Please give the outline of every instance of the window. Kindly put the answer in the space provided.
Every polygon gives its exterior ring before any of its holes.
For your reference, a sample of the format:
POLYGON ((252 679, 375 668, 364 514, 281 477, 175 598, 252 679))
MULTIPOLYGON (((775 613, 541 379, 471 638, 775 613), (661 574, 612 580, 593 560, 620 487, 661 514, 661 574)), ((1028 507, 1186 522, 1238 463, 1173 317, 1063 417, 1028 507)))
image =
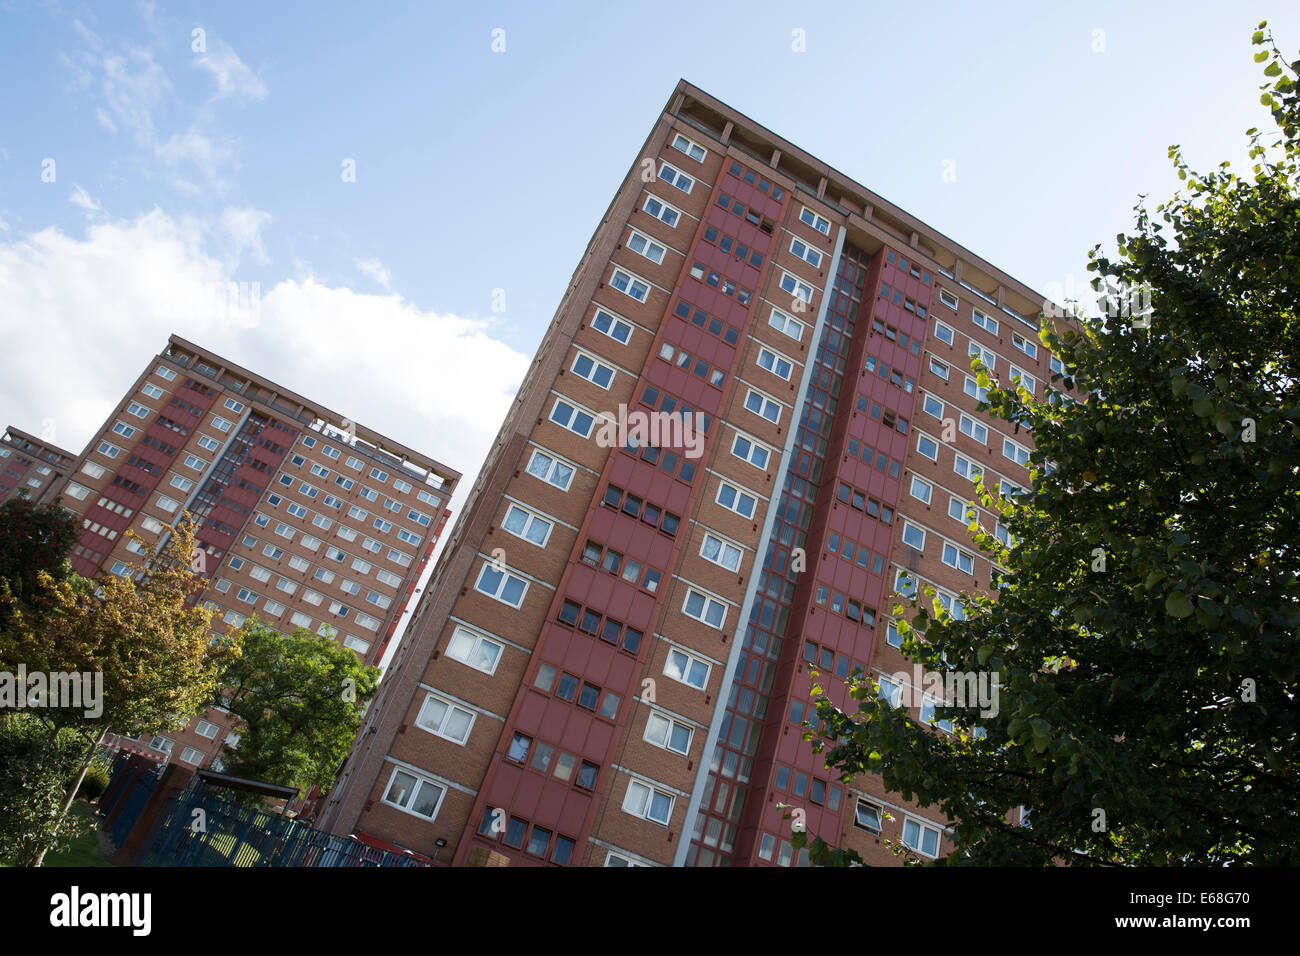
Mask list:
POLYGON ((179 506, 179 502, 169 497, 164 496, 160 496, 157 502, 158 508, 168 513, 174 512, 179 506))
POLYGON ((656 264, 662 263, 666 253, 666 247, 642 233, 633 230, 626 243, 629 249, 643 256, 656 264))
POLYGON ((760 394, 751 388, 747 394, 745 402, 746 409, 774 423, 780 424, 780 407, 777 402, 760 394))
POLYGON ((580 377, 592 382, 607 391, 615 376, 614 369, 594 359, 585 353, 578 353, 575 357, 571 370, 580 377))
POLYGON ((695 183, 694 179, 666 162, 661 162, 659 173, 659 178, 687 194, 690 193, 695 183))
POLYGON ((1053 355, 1050 358, 1049 362, 1052 374, 1065 375, 1065 371, 1063 363, 1057 356, 1053 355))
POLYGON ((622 269, 615 267, 611 276, 610 285, 620 291, 639 302, 644 304, 647 300, 650 286, 646 281, 622 269))
POLYGON ((649 715, 643 739, 658 747, 672 751, 684 756, 688 755, 693 732, 692 728, 666 716, 652 711, 649 715))
POLYGON ((792 238, 790 248, 791 253, 807 262, 815 268, 819 268, 823 257, 821 252, 813 248, 798 238, 792 238))
POLYGON ((817 214, 805 206, 801 208, 800 221, 811 226, 823 234, 829 236, 830 228, 830 221, 817 214))
POLYGON ((969 396, 975 398, 981 402, 987 402, 987 389, 979 386, 973 377, 966 376, 964 382, 963 391, 969 396))
POLYGON ((673 679, 701 690, 705 688, 709 677, 710 665, 706 662, 674 648, 669 650, 665 665, 664 673, 673 679))
POLYGON ((226 432, 231 428, 232 424, 231 422, 223 418, 214 415, 211 425, 219 431, 226 432))
POLYGON ((466 742, 476 716, 472 711, 456 705, 448 699, 429 693, 426 697, 415 723, 424 730, 454 742, 463 746, 466 742))
POLYGON ((904 821, 902 842, 911 849, 931 858, 937 858, 940 842, 940 833, 938 829, 909 818, 904 821))
POLYGON ((563 491, 567 491, 575 471, 574 468, 538 450, 534 451, 527 468, 528 473, 558 488, 563 491))
POLYGON ((882 832, 883 808, 878 805, 859 798, 855 810, 854 825, 868 831, 878 833, 882 832))
POLYGON ((783 271, 779 284, 781 289, 806 303, 812 303, 813 291, 812 286, 783 271))
POLYGON ((944 406, 942 402, 927 393, 923 400, 923 411, 928 414, 937 419, 942 420, 944 411, 944 406))
POLYGON ((769 325, 796 341, 800 341, 804 330, 804 324, 773 307, 769 319, 769 325))
POLYGON ((395 768, 391 777, 383 799, 385 803, 430 820, 435 819, 446 789, 426 778, 416 776, 404 770, 395 768))
POLYGON ((946 382, 949 380, 949 366, 930 356, 929 363, 929 370, 935 375, 946 382))
POLYGON ((987 444, 988 435, 988 431, 986 427, 963 414, 960 416, 959 425, 959 429, 961 433, 971 437, 981 444, 987 444))
POLYGON ((942 559, 944 563, 964 573, 973 574, 973 556, 961 550, 946 541, 943 548, 942 559))
POLYGON ((369 473, 369 477, 373 478, 382 483, 387 482, 389 478, 389 474, 377 468, 372 468, 369 473))
POLYGON ((644 211, 650 215, 664 222, 671 227, 675 227, 681 215, 681 211, 652 195, 648 195, 643 206, 644 211))
POLYGON ((725 482, 720 482, 716 498, 717 503, 730 510, 746 518, 753 519, 756 505, 756 498, 725 482))
MULTIPOLYGON (((81 470, 92 478, 97 479, 102 477, 108 471, 104 467, 88 459, 84 462, 81 470)), ((103 445, 99 449, 102 453, 103 445)))
POLYGON ((195 482, 180 475, 174 475, 169 484, 182 492, 188 492, 193 486, 195 482))
POLYGON ((958 297, 947 290, 940 288, 939 293, 940 301, 951 310, 956 311, 958 307, 958 297))
POLYGON ((124 438, 130 438, 136 432, 136 428, 128 425, 118 420, 113 426, 112 431, 124 438))
POLYGON ((594 417, 563 400, 557 398, 550 414, 550 420, 584 438, 589 438, 594 422, 594 417))
POLYGON ((485 561, 475 586, 478 591, 517 609, 521 606, 528 587, 528 582, 510 573, 496 570, 491 563, 485 561))
POLYGON ((771 450, 765 446, 737 434, 734 437, 731 451, 733 455, 754 465, 762 470, 766 470, 770 458, 771 450))
POLYGON ((85 500, 90 493, 90 489, 75 482, 69 482, 65 490, 66 494, 78 500, 85 500))
POLYGON ((1036 378, 1014 365, 1009 365, 1008 377, 1012 383, 1018 379, 1025 389, 1033 395, 1036 391, 1037 383, 1036 378))
POLYGON ((458 624, 448 644, 446 654, 451 658, 490 675, 494 673, 504 651, 505 646, 458 624))
POLYGON ((726 617, 726 605, 692 588, 688 588, 686 597, 683 604, 683 612, 689 616, 701 621, 715 628, 722 628, 726 617))
POLYGON ((780 357, 773 352, 766 348, 760 348, 757 360, 757 364, 762 368, 787 381, 790 379, 793 367, 793 362, 780 357))
POLYGON ((954 471, 974 483, 982 476, 982 468, 978 465, 961 455, 954 455, 954 471))
POLYGON ((197 444, 203 449, 211 451, 216 451, 220 446, 219 442, 205 435, 200 435, 197 444))
POLYGON ((903 526, 904 527, 902 539, 904 543, 918 550, 924 550, 925 535, 925 531, 909 522, 904 521, 903 526))
POLYGON ((996 358, 992 351, 983 347, 972 341, 969 345, 968 355, 973 356, 978 356, 981 364, 991 373, 995 371, 996 358))
POLYGON ((935 441, 924 435, 918 434, 918 439, 917 448, 918 452, 928 458, 932 461, 937 462, 938 445, 935 441))
POLYGON ((208 739, 214 739, 219 731, 219 726, 206 720, 201 719, 196 724, 195 731, 198 735, 208 739))
POLYGON ((702 162, 707 155, 707 151, 701 146, 679 133, 676 135, 672 144, 673 147, 697 162, 702 162))
POLYGON ((150 414, 151 409, 137 402, 131 402, 128 406, 127 412, 139 418, 145 418, 150 414))
POLYGON ((901 699, 901 684, 881 676, 878 678, 879 688, 878 697, 893 707, 898 707, 901 699))
POLYGON ((1004 438, 1002 452, 1004 456, 1020 465, 1027 467, 1030 455, 1029 450, 1008 439, 1004 438))
POLYGON ((911 482, 910 495, 928 505, 931 503, 932 487, 929 483, 914 475, 911 482))
POLYGON ((738 572, 742 556, 742 550, 710 533, 706 533, 700 551, 701 556, 708 560, 734 572, 738 572))
POLYGON ((960 499, 956 498, 950 497, 948 512, 949 516, 965 525, 967 504, 960 499))
POLYGON ((1013 346, 1023 352, 1032 359, 1037 359, 1037 345, 1029 341, 1018 334, 1013 332, 1012 337, 1013 346))
POLYGON ((110 458, 116 458, 121 451, 120 448, 106 441, 101 441, 97 448, 98 452, 110 458))
POLYGON ((998 334, 998 321, 977 309, 972 309, 972 323, 995 336, 998 334))
POLYGON ((621 808, 629 814, 667 826, 670 819, 674 801, 673 796, 634 780, 629 782, 628 789, 621 808))

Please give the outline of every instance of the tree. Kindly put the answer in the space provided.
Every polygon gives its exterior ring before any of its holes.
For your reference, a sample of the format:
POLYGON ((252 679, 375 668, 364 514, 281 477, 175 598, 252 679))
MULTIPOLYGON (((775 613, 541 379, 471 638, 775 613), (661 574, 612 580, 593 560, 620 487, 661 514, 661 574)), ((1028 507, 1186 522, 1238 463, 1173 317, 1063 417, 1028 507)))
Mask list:
POLYGON ((63 811, 69 779, 79 772, 84 749, 81 739, 74 731, 52 729, 31 711, 0 714, 0 856, 18 866, 35 866, 47 851, 56 850, 83 832, 86 825, 80 816, 63 811))
POLYGON ((98 686, 94 706, 46 706, 41 711, 51 733, 64 728, 77 732, 82 742, 82 760, 65 794, 62 811, 65 815, 108 729, 129 735, 181 728, 213 699, 219 675, 238 655, 239 633, 214 639, 209 632, 212 611, 193 602, 204 582, 189 569, 195 533, 188 519, 174 528, 165 545, 147 553, 148 569, 132 567, 132 577, 103 574, 93 583, 73 575, 60 581, 42 570, 27 601, 0 597, 11 616, 0 634, 0 670, 14 673, 21 664, 27 673, 88 675, 98 686))
POLYGON ((288 636, 255 622, 245 626, 242 656, 222 675, 223 703, 242 724, 239 745, 225 755, 227 772, 306 790, 315 785, 324 790, 332 783, 337 766, 346 755, 360 726, 362 714, 359 706, 376 692, 379 669, 363 665, 353 651, 301 629, 288 636))
MULTIPOLYGON (((1252 174, 1239 177, 1226 162, 1210 174, 1192 172, 1176 145, 1169 154, 1186 189, 1151 213, 1139 202, 1133 235, 1118 235, 1116 257, 1089 253, 1105 314, 1068 323, 1047 317, 1040 338, 1065 365, 1043 400, 976 367, 993 415, 1033 432, 1032 489, 1008 498, 979 482, 977 492, 1017 542, 1010 548, 970 513, 973 540, 1005 571, 995 600, 967 596, 964 621, 917 594, 894 608, 905 652, 929 671, 997 672, 1001 685, 996 716, 950 705, 935 715, 953 720, 954 733, 929 731, 879 700, 870 683, 852 688, 858 714, 840 713, 822 696, 817 711, 828 731, 813 744, 844 774, 879 772, 886 787, 948 816, 957 842, 947 864, 1199 864, 1300 862, 1300 766, 1295 745, 1300 709, 1294 690, 1300 663, 1300 214, 1298 60, 1287 65, 1261 26, 1253 39, 1269 80, 1262 98, 1279 133, 1274 141, 1250 129, 1252 174), (1032 808, 1028 826, 1020 825, 1019 807, 1032 808), (1149 314, 1129 306, 1149 298, 1149 314)), ((857 858, 818 839, 809 843, 814 862, 839 865, 857 858)))
MULTIPOLYGON (((43 571, 58 579, 67 578, 72 572, 67 557, 77 537, 77 520, 56 501, 38 507, 25 497, 14 497, 0 505, 0 587, 6 587, 12 597, 20 600, 34 591, 38 574, 43 571)), ((4 625, 5 606, 0 605, 0 628, 4 625)))

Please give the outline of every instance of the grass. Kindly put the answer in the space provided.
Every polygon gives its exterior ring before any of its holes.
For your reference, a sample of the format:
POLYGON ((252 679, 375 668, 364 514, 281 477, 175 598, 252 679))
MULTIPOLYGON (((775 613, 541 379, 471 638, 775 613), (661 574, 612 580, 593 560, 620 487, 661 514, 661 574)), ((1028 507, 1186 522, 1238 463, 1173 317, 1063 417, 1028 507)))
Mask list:
MULTIPOLYGON (((93 830, 72 840, 63 852, 47 854, 43 864, 47 867, 108 867, 114 865, 100 857, 97 829, 93 830)), ((98 817, 93 807, 81 800, 73 802, 70 812, 89 822, 92 827, 97 827, 98 817)), ((0 867, 12 867, 12 862, 7 859, 0 859, 0 867)))
MULTIPOLYGON (((107 867, 113 865, 100 857, 97 830, 93 830, 72 840, 66 850, 57 854, 47 854, 43 865, 49 867, 107 867)), ((70 812, 90 822, 92 826, 97 826, 99 819, 93 807, 81 800, 75 800, 70 812)))

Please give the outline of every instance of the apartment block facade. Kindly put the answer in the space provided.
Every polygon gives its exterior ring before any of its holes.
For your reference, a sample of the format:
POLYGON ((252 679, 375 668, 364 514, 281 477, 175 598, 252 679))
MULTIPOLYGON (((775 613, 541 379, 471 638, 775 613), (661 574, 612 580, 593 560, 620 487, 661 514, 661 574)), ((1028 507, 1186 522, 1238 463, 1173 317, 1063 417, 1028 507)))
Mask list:
MULTIPOLYGON (((887 841, 933 859, 952 846, 943 819, 862 776, 846 787, 800 735, 812 711, 810 670, 837 705, 850 706, 846 684, 858 669, 881 680, 882 694, 901 695, 899 675, 913 673, 889 618, 894 589, 931 584, 951 613, 961 614, 960 592, 988 591, 997 572, 966 533, 976 474, 1027 488, 1029 441, 976 409, 981 393, 970 363, 975 353, 1003 383, 1014 377, 1041 396, 1053 360, 1036 341, 1041 296, 887 201, 685 81, 680 82, 595 231, 418 607, 323 817, 330 828, 463 864, 491 850, 515 865, 690 866, 807 865, 791 844, 793 807, 811 834, 856 850, 873 865, 898 862, 887 841)), ((933 703, 909 687, 915 717, 931 721, 933 703)), ((975 506, 990 531, 995 516, 975 506)))
POLYGON ((76 455, 56 445, 10 426, 0 438, 0 503, 20 494, 36 504, 42 504, 51 499, 75 463, 76 455))
MULTIPOLYGON (((344 644, 367 663, 378 663, 401 622, 414 587, 450 514, 446 507, 460 473, 173 334, 108 417, 58 487, 62 503, 81 519, 81 532, 70 557, 75 571, 89 577, 105 570, 126 576, 143 563, 148 545, 161 545, 184 514, 195 520, 197 540, 192 566, 208 579, 199 601, 216 607, 215 630, 238 628, 250 615, 287 634, 301 627, 344 644)), ((109 745, 193 766, 219 766, 222 746, 235 742, 228 713, 212 706, 181 732, 129 740, 110 737, 109 745)))

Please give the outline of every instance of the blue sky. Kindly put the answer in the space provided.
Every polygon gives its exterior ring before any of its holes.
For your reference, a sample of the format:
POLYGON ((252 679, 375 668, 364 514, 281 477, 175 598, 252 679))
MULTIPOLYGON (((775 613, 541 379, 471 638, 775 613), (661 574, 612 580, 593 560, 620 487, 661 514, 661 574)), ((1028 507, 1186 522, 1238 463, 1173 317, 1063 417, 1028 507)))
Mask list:
POLYGON ((50 3, 2 0, 0 13, 0 327, 9 352, 0 392, 0 419, 78 449, 173 330, 439 458, 472 479, 593 229, 679 77, 684 77, 832 165, 1040 291, 1083 282, 1087 249, 1128 227, 1138 194, 1165 199, 1176 186, 1165 151, 1180 142, 1195 167, 1245 159, 1243 130, 1265 123, 1248 35, 1266 17, 1285 51, 1300 47, 1300 8, 1280 3, 906 4, 823 3, 485 4, 50 3), (227 307, 211 293, 227 281, 258 283, 256 307, 227 307), (505 52, 491 51, 493 29, 505 30, 505 52), (355 160, 356 182, 341 181, 346 159, 355 160), (505 290, 505 312, 491 311, 496 289, 505 290), (805 34, 806 53, 792 50, 793 30, 805 34), (54 159, 54 182, 41 181, 44 160, 54 159), (204 52, 194 52, 194 29, 203 29, 204 52))

